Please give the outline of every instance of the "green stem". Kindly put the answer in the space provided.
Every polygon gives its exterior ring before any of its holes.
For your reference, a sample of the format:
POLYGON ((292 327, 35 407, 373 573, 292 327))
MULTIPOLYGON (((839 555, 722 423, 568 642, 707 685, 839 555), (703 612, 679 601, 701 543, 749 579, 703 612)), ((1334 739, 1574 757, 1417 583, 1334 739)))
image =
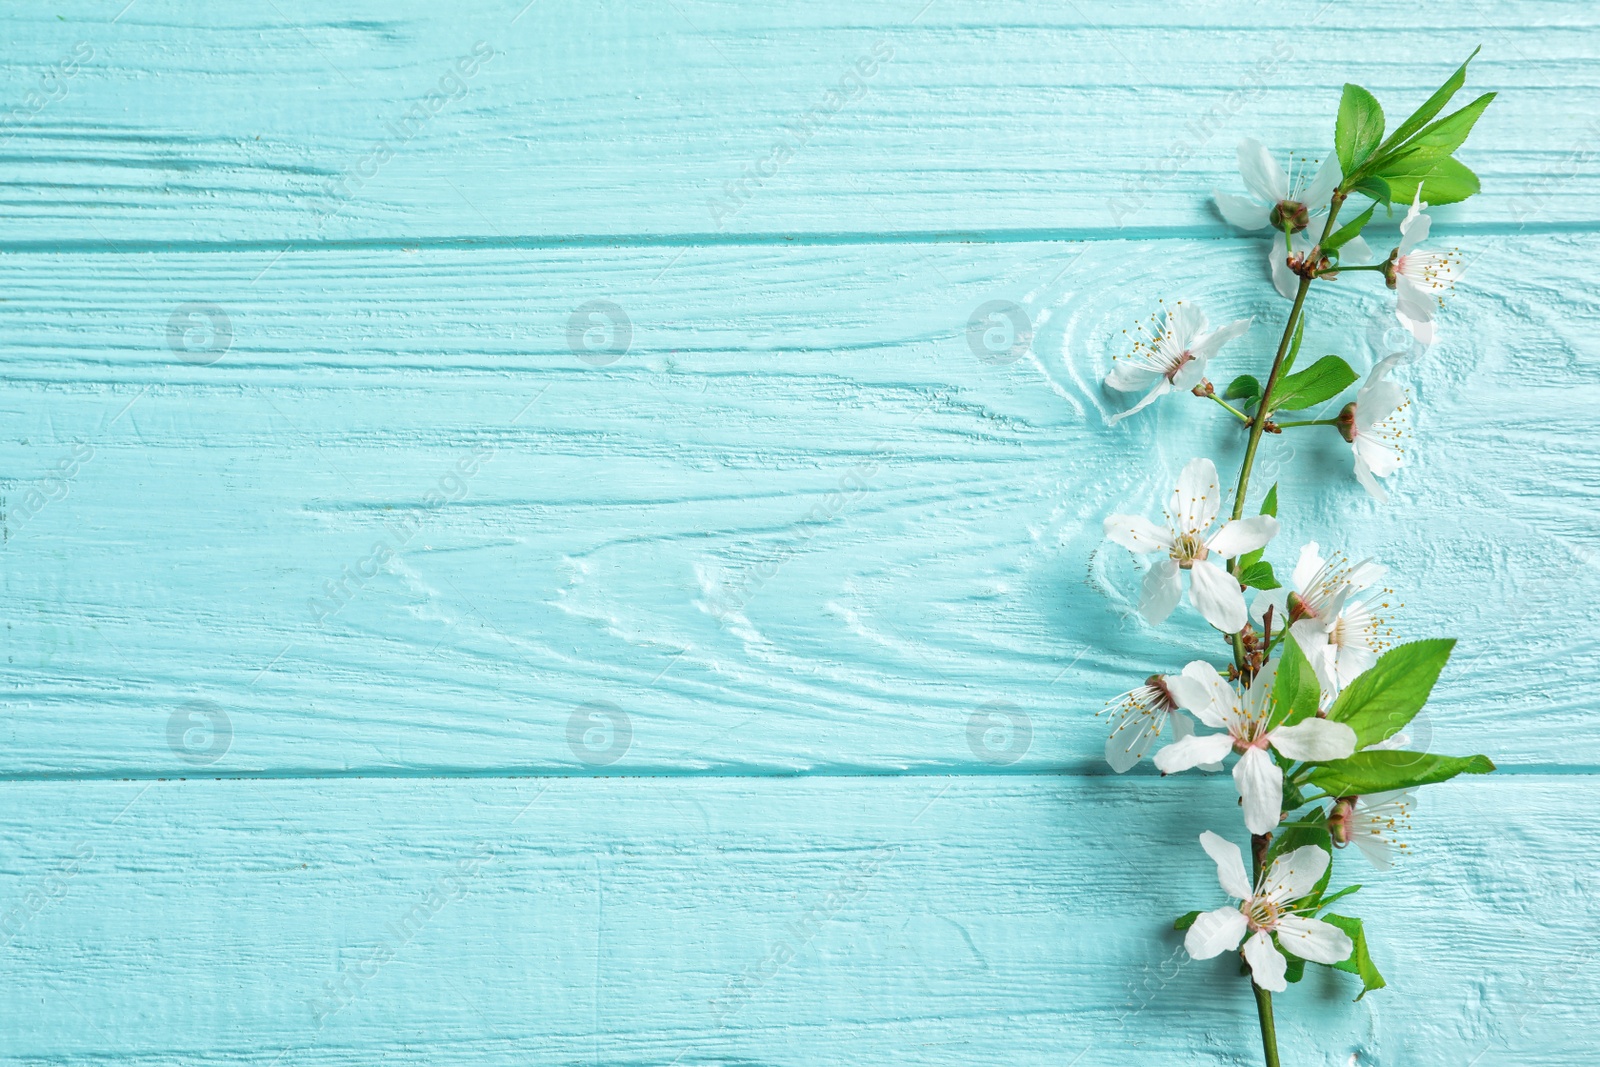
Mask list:
POLYGON ((1387 263, 1376 264, 1341 266, 1337 266, 1316 272, 1318 277, 1348 272, 1365 271, 1382 272, 1389 268, 1387 263))
POLYGON ((1271 997, 1271 993, 1251 982, 1256 1001, 1265 1057, 1266 1067, 1281 1067, 1277 1047, 1271 997))
POLYGON ((1214 393, 1208 393, 1207 396, 1225 409, 1233 414, 1243 423, 1248 424, 1251 422, 1251 417, 1229 403, 1214 393))
MULTIPOLYGON (((1302 276, 1271 370, 1262 392, 1262 400, 1250 422, 1250 431, 1235 493, 1231 519, 1238 520, 1242 517, 1255 456, 1270 410, 1270 400, 1280 375, 1285 357, 1291 344, 1312 279, 1309 274, 1302 276)), ((1329 214, 1317 248, 1330 235, 1346 194, 1336 192, 1331 200, 1329 214)), ((1235 633, 1232 638, 1235 663, 1242 671, 1245 666, 1245 652, 1240 634, 1235 633)), ((1238 557, 1228 560, 1228 570, 1238 577, 1238 557)), ((1308 255, 1317 253, 1315 247, 1308 255)))
POLYGON ((1305 427, 1308 426, 1337 426, 1340 420, 1336 418, 1329 419, 1296 421, 1274 422, 1280 428, 1305 427))
MULTIPOLYGON (((1249 978, 1256 1001, 1266 1067, 1280 1067, 1271 998, 1271 994, 1256 984, 1253 975, 1249 978)), ((1253 885, 1260 885, 1267 852, 1273 838, 1270 834, 1253 835, 1251 841, 1253 885)))

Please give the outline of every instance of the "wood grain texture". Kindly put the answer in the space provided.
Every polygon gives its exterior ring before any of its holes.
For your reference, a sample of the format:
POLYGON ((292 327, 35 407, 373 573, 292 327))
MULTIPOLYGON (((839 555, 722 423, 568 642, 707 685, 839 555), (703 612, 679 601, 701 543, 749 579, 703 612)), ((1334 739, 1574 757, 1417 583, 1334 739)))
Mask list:
POLYGON ((1074 4, 897 2, 867 9, 837 0, 769 6, 695 0, 667 4, 540 2, 474 0, 447 4, 281 0, 194 10, 172 0, 140 0, 111 23, 122 3, 74 0, 9 14, 0 99, 16 102, 0 136, 8 174, 0 196, 9 244, 159 247, 173 242, 486 241, 692 235, 710 241, 776 234, 1060 235, 1223 231, 1203 191, 1238 186, 1233 147, 1241 135, 1317 156, 1328 148, 1341 77, 1370 86, 1392 111, 1417 104, 1479 43, 1470 86, 1502 90, 1463 156, 1484 177, 1484 193, 1453 213, 1466 222, 1508 228, 1592 224, 1600 89, 1594 65, 1597 13, 1591 4, 1415 5, 1401 0, 1345 5, 1169 4, 1148 0, 1104 10, 1074 4), (1322 91, 1307 92, 1304 74, 1322 56, 1339 68, 1322 91))
MULTIPOLYGON (((1404 373, 1419 402, 1416 448, 1388 509, 1367 502, 1333 436, 1269 440, 1263 476, 1316 489, 1285 496, 1279 565, 1311 537, 1391 565, 1401 634, 1462 638, 1417 738, 1433 751, 1490 753, 1508 773, 1427 791, 1407 864, 1377 877, 1341 853, 1391 986, 1352 1006, 1348 976, 1316 976, 1279 1002, 1291 1067, 1588 1065, 1594 1058, 1596 821, 1600 303, 1595 295, 1600 12, 1587 3, 1125 4, 571 3, 72 1, 6 11, 0 54, 0 554, 7 654, 0 664, 0 1064, 423 1064, 1257 1064, 1250 997, 1226 961, 1188 962, 1169 919, 1221 899, 1195 837, 1239 826, 1228 780, 1107 775, 1094 711, 1139 678, 1215 650, 1192 614, 1154 631, 1128 614, 1137 568, 1099 535, 1109 510, 1158 511, 1171 475, 1195 453, 1233 461, 1241 442, 1188 397, 1109 428, 1125 401, 1098 386, 1127 326, 1177 297, 1257 324, 1212 376, 1258 369, 1285 309, 1267 284, 1261 243, 1226 231, 1206 193, 1235 186, 1238 137, 1321 155, 1341 79, 1366 83, 1395 111, 1422 98, 1478 43, 1470 90, 1502 90, 1463 154, 1485 189, 1434 226, 1471 261, 1439 346, 1404 373), (1012 304, 1033 335, 1014 354, 998 325, 1012 304)), ((1394 346, 1386 295, 1350 277, 1314 303, 1309 343, 1364 368, 1394 346)))
MULTIPOLYGON (((9 775, 184 773, 167 722, 194 701, 214 701, 230 718, 233 745, 210 772, 874 772, 919 768, 1051 770, 1099 767, 1100 704, 1149 673, 1220 651, 1191 610, 1156 630, 1127 615, 1140 565, 1101 538, 1101 517, 1117 509, 1158 513, 1175 472, 1195 453, 1236 464, 1243 441, 1199 400, 1181 396, 1114 428, 1103 419, 1126 402, 1098 385, 1127 325, 1169 296, 1202 293, 1214 316, 1257 315, 1259 326, 1218 361, 1214 377, 1257 368, 1284 307, 1265 287, 1259 242, 1173 242, 829 248, 638 250, 293 254, 258 279, 263 254, 8 256, 0 265, 6 342, 17 358, 0 398, 7 485, 8 704, 3 767, 9 775), (970 343, 967 316, 990 299, 1015 300, 1038 325, 1030 353, 1007 365, 981 362, 970 343), (567 346, 573 307, 595 297, 626 307, 634 333, 626 356, 596 368, 567 346), (200 298, 227 310, 232 344, 215 364, 192 364, 166 346, 176 303, 200 298), (631 718, 630 745, 599 765, 568 741, 572 715, 597 700, 631 718), (996 701, 1030 720, 1031 740, 974 749, 968 727, 996 701), (53 478, 58 460, 93 449, 73 478, 53 478)), ((1503 763, 1595 764, 1595 504, 1600 458, 1590 415, 1600 400, 1591 276, 1600 260, 1582 238, 1465 241, 1475 267, 1443 315, 1445 341, 1405 375, 1419 399, 1415 465, 1395 478, 1396 503, 1374 506, 1351 478, 1349 448, 1325 428, 1268 440, 1258 492, 1283 477, 1285 530, 1270 555, 1285 569, 1308 538, 1391 564, 1400 635, 1462 638, 1421 740, 1442 751, 1484 751, 1503 763)), ((1313 308, 1308 344, 1367 365, 1391 318, 1382 286, 1341 284, 1313 308)))
MULTIPOLYGON (((8 1031, 0 1063, 430 1063, 1061 1064, 1253 1064, 1254 1009, 1234 962, 1186 960, 1169 917, 1222 901, 1196 840, 1201 827, 1238 825, 1226 778, 1145 781, 1021 778, 796 779, 69 783, 4 784, 2 908, 21 907, 0 958, 0 997, 8 1031)), ((1368 916, 1388 987, 1355 1004, 1352 976, 1319 972, 1278 998, 1282 1033, 1298 1064, 1399 1063, 1420 1067, 1572 1065, 1587 1062, 1600 983, 1588 963, 1598 938, 1590 910, 1600 798, 1593 778, 1521 778, 1435 788, 1415 816, 1419 852, 1382 877, 1342 852, 1336 876, 1366 883, 1344 910, 1368 916)))

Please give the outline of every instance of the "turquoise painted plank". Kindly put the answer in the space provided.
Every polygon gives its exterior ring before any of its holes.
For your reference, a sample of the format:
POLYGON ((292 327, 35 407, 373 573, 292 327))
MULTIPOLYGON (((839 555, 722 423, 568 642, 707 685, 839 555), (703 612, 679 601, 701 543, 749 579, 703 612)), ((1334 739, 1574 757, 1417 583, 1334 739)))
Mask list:
MULTIPOLYGON (((355 773, 705 773, 1098 770, 1104 699, 1215 647, 1190 613, 1157 630, 1127 616, 1136 566, 1098 532, 1108 511, 1158 511, 1173 473, 1196 452, 1235 460, 1241 441, 1197 400, 1183 396, 1113 428, 1103 418, 1125 402, 1098 387, 1123 328, 1168 297, 1200 295, 1215 316, 1258 315, 1257 331, 1218 361, 1217 379, 1259 366, 1283 307, 1267 286, 1258 243, 1187 241, 1074 244, 294 253, 262 272, 273 254, 9 255, 0 260, 0 334, 9 374, 0 394, 6 634, 3 771, 7 776, 355 773), (1030 352, 1007 364, 977 358, 968 317, 989 300, 1014 300, 1038 326, 1030 352), (574 309, 593 299, 627 309, 632 342, 621 358, 569 345, 574 309), (213 303, 229 317, 226 352, 185 311, 169 348, 171 317, 189 302, 213 303), (1026 718, 1026 733, 990 733, 994 710, 1026 718)), ((1462 240, 1474 266, 1442 317, 1445 341, 1407 374, 1419 396, 1415 467, 1397 476, 1389 509, 1365 499, 1337 436, 1269 439, 1263 458, 1286 484, 1280 564, 1312 537, 1392 565, 1400 634, 1462 638, 1420 742, 1442 751, 1484 751, 1505 764, 1596 765, 1596 494, 1600 460, 1591 414, 1600 403, 1593 244, 1579 235, 1462 240)), ((1386 291, 1341 282, 1314 312, 1307 344, 1366 365, 1384 346, 1386 291)))
POLYGON ((703 0, 659 4, 501 1, 318 4, 300 0, 210 6, 202 12, 170 0, 70 0, 8 11, 0 77, 0 147, 7 246, 141 247, 176 242, 292 243, 693 235, 708 241, 777 234, 948 233, 1009 236, 1223 232, 1204 194, 1214 186, 1235 187, 1234 143, 1248 133, 1285 150, 1320 152, 1329 144, 1341 80, 1369 84, 1393 111, 1420 101, 1480 42, 1471 85, 1503 90, 1462 157, 1484 176, 1484 193, 1455 212, 1464 222, 1504 230, 1595 222, 1600 13, 1589 3, 1416 4, 1400 0, 1277 11, 1212 0, 1181 7, 1151 0, 1104 9, 1084 5, 813 2, 763 6, 703 0))
MULTIPOLYGON (((1245 984, 1228 960, 1187 961, 1170 917, 1222 901, 1197 833, 1238 826, 1228 779, 1093 780, 1047 777, 999 778, 8 783, 0 787, 0 924, 11 923, 0 959, 3 1063, 457 1064, 596 1063, 926 1064, 1235 1065, 1255 1062, 1254 1009, 1245 984)), ((1595 778, 1526 776, 1431 788, 1414 818, 1416 854, 1382 876, 1341 852, 1335 877, 1364 884, 1346 910, 1370 917, 1374 954, 1391 986, 1355 1004, 1352 976, 1320 972, 1276 999, 1287 1064, 1566 1067, 1591 1062, 1596 978, 1592 886, 1600 871, 1595 778)))

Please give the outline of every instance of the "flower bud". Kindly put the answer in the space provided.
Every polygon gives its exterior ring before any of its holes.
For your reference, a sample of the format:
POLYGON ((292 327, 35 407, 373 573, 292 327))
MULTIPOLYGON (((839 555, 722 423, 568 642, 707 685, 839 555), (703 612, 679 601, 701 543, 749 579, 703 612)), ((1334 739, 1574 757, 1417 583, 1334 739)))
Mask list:
POLYGON ((1352 401, 1345 405, 1336 420, 1336 427, 1343 438, 1348 443, 1353 443, 1355 436, 1356 403, 1352 401))
POLYGON ((1303 203, 1290 200, 1281 200, 1270 210, 1270 223, 1276 231, 1282 232, 1287 224, 1292 232, 1298 233, 1306 229, 1309 223, 1309 211, 1303 203))
POLYGON ((1327 825, 1334 844, 1338 847, 1343 847, 1349 843, 1355 803, 1357 798, 1353 796, 1338 797, 1330 812, 1327 825))

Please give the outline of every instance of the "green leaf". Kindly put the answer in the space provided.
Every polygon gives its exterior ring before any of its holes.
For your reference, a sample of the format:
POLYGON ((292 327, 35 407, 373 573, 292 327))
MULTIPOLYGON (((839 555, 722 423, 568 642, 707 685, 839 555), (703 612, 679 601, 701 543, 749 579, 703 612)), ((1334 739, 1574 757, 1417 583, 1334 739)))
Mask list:
POLYGON ((1412 642, 1394 647, 1382 655, 1374 666, 1360 675, 1340 693, 1329 710, 1328 719, 1348 724, 1356 733, 1358 748, 1384 741, 1402 729, 1424 706, 1455 644, 1454 639, 1436 639, 1412 642))
POLYGON ((1421 180, 1422 199, 1432 206, 1456 203, 1464 200, 1480 191, 1479 179, 1473 171, 1453 158, 1446 158, 1435 165, 1421 180))
POLYGON ((1261 383, 1252 375, 1242 375, 1235 378, 1228 386, 1223 394, 1224 399, 1253 401, 1261 395, 1261 383))
POLYGON ((1278 484, 1274 483, 1264 499, 1259 514, 1276 517, 1278 509, 1278 484))
POLYGON ((1343 359, 1335 355, 1326 355, 1307 369, 1289 375, 1276 385, 1270 403, 1271 410, 1302 410, 1333 398, 1357 380, 1358 375, 1343 359))
POLYGON ((1382 140, 1385 120, 1381 106, 1372 94, 1360 86, 1347 83, 1344 87, 1336 124, 1336 148, 1343 175, 1351 175, 1368 159, 1382 140))
POLYGON ((1290 349, 1287 354, 1280 373, 1285 376, 1289 374, 1300 351, 1306 319, 1306 315, 1303 312, 1297 322, 1296 329, 1290 349))
POLYGON ((1409 174, 1424 171, 1443 159, 1448 158, 1463 144, 1475 123, 1497 94, 1491 92, 1483 95, 1465 107, 1426 127, 1412 139, 1373 164, 1373 171, 1385 179, 1391 174, 1409 174))
POLYGON ((1352 894, 1360 890, 1361 886, 1358 884, 1354 884, 1337 891, 1322 898, 1317 905, 1318 910, 1328 907, 1339 899, 1352 894))
POLYGON ((1361 193, 1372 198, 1376 203, 1389 203, 1392 199, 1392 193, 1391 188, 1385 180, 1373 175, 1367 175, 1351 191, 1361 193))
POLYGON ((1270 563, 1263 560, 1257 560, 1241 568, 1238 578, 1241 584, 1246 587, 1261 590, 1268 590, 1280 588, 1280 583, 1276 580, 1270 563))
POLYGON ((1363 228, 1373 215, 1376 205, 1374 204, 1359 216, 1342 226, 1321 243, 1322 249, 1326 252, 1336 252, 1351 240, 1360 234, 1363 228))
POLYGON ((1409 788, 1446 781, 1462 773, 1482 774, 1494 771, 1496 766, 1485 756, 1451 757, 1397 750, 1359 751, 1346 759, 1313 765, 1308 782, 1323 789, 1331 796, 1363 795, 1409 788))
POLYGON ((1286 959, 1285 980, 1289 983, 1296 983, 1302 980, 1305 971, 1306 961, 1283 948, 1280 943, 1279 947, 1286 959))
POLYGON ((1174 920, 1174 929, 1180 931, 1189 929, 1193 924, 1201 913, 1200 911, 1197 910, 1188 912, 1174 920))
POLYGON ((1438 114, 1454 95, 1465 83, 1468 63, 1482 50, 1480 45, 1446 82, 1390 135, 1377 150, 1377 154, 1385 154, 1395 147, 1404 143, 1438 114))
POLYGON ((1314 716, 1317 712, 1321 693, 1320 686, 1309 662, 1293 636, 1285 638, 1274 681, 1272 697, 1275 708, 1273 725, 1292 724, 1314 716))
POLYGON ((1409 205, 1416 197, 1418 186, 1422 188, 1422 199, 1431 206, 1455 203, 1476 194, 1480 188, 1478 178, 1469 168, 1452 158, 1445 158, 1429 166, 1422 166, 1415 173, 1392 174, 1374 181, 1384 181, 1389 194, 1398 203, 1409 205))
POLYGON ((1345 932, 1355 944, 1349 959, 1333 965, 1337 969, 1359 975, 1363 984, 1362 992, 1356 997, 1357 1002, 1372 990, 1385 987, 1386 983, 1370 957, 1361 919, 1326 913, 1322 918, 1345 932))

